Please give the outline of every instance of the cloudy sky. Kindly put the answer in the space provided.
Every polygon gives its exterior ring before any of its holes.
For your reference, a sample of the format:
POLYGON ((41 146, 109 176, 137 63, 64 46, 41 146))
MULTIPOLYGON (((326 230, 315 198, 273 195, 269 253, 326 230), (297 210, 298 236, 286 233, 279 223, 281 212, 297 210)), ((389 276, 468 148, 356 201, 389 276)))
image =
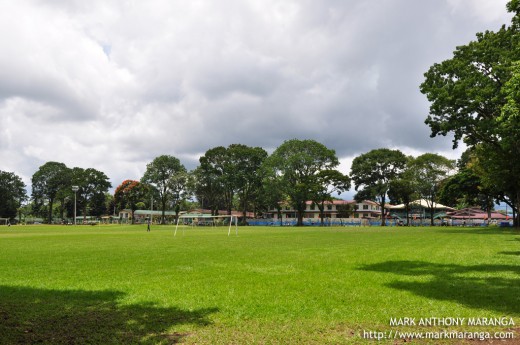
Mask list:
POLYGON ((124 179, 140 179, 149 161, 161 154, 175 155, 190 169, 197 165, 199 156, 212 147, 237 143, 263 147, 270 152, 288 138, 315 139, 336 150, 346 174, 353 157, 375 148, 386 147, 402 149, 407 155, 433 151, 456 159, 461 152, 452 152, 450 138, 429 138, 429 128, 424 124, 429 104, 418 88, 428 67, 450 57, 455 47, 473 40, 476 32, 497 29, 510 18, 505 9, 506 0, 231 0, 150 0, 146 1, 0 0, 0 170, 16 172, 29 185, 32 174, 47 161, 63 162, 70 167, 96 168, 106 173, 115 187, 124 179))

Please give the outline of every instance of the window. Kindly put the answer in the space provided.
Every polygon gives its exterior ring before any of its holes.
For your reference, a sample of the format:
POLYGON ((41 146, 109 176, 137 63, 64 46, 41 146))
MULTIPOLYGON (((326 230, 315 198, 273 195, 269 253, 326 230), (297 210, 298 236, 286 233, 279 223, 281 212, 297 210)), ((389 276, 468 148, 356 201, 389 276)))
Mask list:
POLYGON ((315 203, 312 203, 310 206, 310 210, 315 210, 316 206, 315 203))
POLYGON ((332 210, 332 205, 330 204, 328 205, 327 206, 327 210, 332 210))
POLYGON ((363 210, 368 210, 369 208, 368 209, 369 205, 363 205, 363 210))

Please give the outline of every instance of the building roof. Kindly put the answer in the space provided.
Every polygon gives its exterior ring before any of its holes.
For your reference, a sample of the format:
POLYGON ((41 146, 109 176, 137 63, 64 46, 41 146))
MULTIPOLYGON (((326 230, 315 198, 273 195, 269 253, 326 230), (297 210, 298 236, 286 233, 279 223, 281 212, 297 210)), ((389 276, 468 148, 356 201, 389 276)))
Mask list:
MULTIPOLYGON (((454 219, 488 219, 488 213, 479 208, 473 207, 471 208, 467 208, 451 212, 447 212, 447 217, 454 219)), ((491 215, 490 219, 507 220, 508 218, 507 216, 498 212, 491 212, 491 215)))
MULTIPOLYGON (((419 200, 412 201, 409 205, 416 206, 421 206, 421 207, 429 209, 431 204, 424 199, 417 199, 419 200)), ((440 210, 444 209, 447 210, 455 210, 455 209, 448 206, 443 205, 439 203, 433 203, 433 208, 440 210)), ((395 210, 399 209, 403 209, 407 208, 405 204, 398 204, 400 205, 389 206, 389 209, 395 210)))
MULTIPOLYGON (((152 214, 154 216, 162 216, 162 210, 136 210, 135 212, 134 210, 134 215, 148 215, 152 214)), ((165 211, 165 215, 168 216, 175 216, 177 212, 173 211, 165 211)), ((179 212, 179 214, 186 213, 184 212, 179 212)))

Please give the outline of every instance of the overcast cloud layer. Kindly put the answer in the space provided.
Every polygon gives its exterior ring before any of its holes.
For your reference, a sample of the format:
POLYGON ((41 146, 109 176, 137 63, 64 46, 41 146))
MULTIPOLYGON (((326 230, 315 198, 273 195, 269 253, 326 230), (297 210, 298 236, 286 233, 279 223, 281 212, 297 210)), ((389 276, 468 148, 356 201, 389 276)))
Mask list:
POLYGON ((91 167, 106 172, 115 187, 124 179, 140 179, 149 161, 161 154, 175 155, 189 168, 195 168, 201 155, 211 147, 240 143, 272 150, 289 138, 315 139, 336 150, 346 173, 353 157, 374 148, 385 147, 398 148, 407 153, 437 152, 456 158, 460 152, 451 152, 450 138, 429 138, 429 128, 424 124, 429 104, 418 88, 429 65, 450 58, 455 47, 473 40, 476 32, 497 29, 511 18, 505 9, 506 0, 306 0, 136 1, 0 0, 0 170, 16 172, 29 185, 32 174, 46 161, 60 161, 71 167, 91 167))

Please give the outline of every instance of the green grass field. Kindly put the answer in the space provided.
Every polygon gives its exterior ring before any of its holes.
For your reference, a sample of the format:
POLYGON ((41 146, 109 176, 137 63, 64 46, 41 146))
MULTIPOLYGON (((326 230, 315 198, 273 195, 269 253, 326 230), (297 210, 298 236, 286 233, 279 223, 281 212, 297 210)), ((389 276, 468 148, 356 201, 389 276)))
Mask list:
POLYGON ((227 236, 227 228, 189 228, 173 237, 173 227, 152 227, 152 232, 146 233, 146 226, 16 226, 0 228, 0 344, 20 343, 69 344, 123 344, 133 343, 156 344, 185 343, 190 344, 243 343, 278 344, 369 343, 361 337, 363 331, 389 331, 397 329, 389 325, 391 318, 461 317, 512 317, 517 326, 487 327, 495 330, 518 329, 520 322, 520 232, 499 229, 421 228, 281 228, 252 227, 239 228, 239 236, 227 236))

